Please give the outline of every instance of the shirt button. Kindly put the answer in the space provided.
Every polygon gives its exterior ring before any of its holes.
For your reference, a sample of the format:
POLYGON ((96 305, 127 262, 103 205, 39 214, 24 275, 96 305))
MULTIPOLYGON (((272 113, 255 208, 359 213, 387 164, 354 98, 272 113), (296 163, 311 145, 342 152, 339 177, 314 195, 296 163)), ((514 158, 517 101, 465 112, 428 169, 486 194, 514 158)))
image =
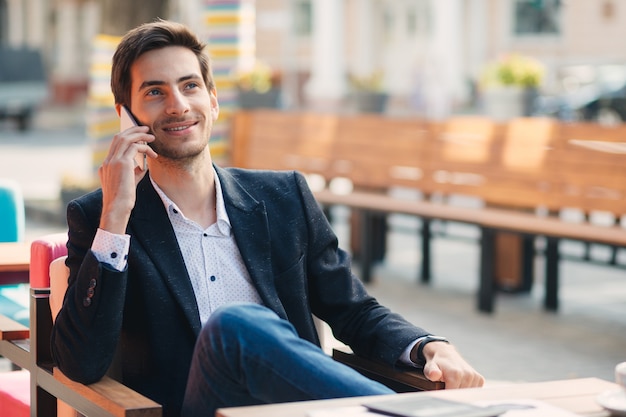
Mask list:
POLYGON ((92 298, 94 296, 95 292, 94 288, 90 288, 92 287, 88 288, 87 292, 87 296, 88 298, 92 298))
POLYGON ((204 238, 205 237, 208 237, 208 234, 207 233, 203 233, 204 238))
POLYGON ((89 288, 93 288, 92 289, 96 287, 97 286, 97 282, 96 279, 91 279, 89 283, 89 288))
POLYGON ((213 283, 216 279, 216 278, 213 274, 210 278, 210 279, 213 283))
POLYGON ((89 307, 91 305, 92 301, 92 299, 88 297, 85 297, 83 300, 83 306, 85 307, 89 307))
POLYGON ((115 252, 113 252, 110 254, 111 258, 115 259, 116 257, 117 259, 118 254, 115 252))

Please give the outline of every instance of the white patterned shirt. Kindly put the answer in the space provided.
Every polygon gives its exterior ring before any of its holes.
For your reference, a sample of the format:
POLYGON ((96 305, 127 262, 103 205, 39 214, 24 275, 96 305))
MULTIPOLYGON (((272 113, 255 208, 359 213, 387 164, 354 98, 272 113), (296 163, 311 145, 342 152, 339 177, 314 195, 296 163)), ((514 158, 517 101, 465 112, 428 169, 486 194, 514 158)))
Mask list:
MULTIPOLYGON (((151 180, 154 187, 162 200, 175 233, 194 291, 203 326, 212 312, 222 305, 234 302, 251 302, 262 304, 262 300, 252 282, 235 241, 225 206, 218 175, 214 172, 216 195, 216 207, 217 221, 205 229, 185 216, 172 200, 151 180)), ((126 266, 126 259, 130 242, 130 235, 117 235, 98 229, 91 249, 99 262, 105 262, 121 272, 126 266)))

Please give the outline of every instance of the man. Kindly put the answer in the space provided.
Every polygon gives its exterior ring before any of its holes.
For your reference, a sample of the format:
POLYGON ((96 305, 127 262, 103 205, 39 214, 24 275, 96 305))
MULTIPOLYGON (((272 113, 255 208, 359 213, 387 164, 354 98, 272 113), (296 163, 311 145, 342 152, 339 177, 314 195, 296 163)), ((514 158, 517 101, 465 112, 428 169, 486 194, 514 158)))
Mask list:
POLYGON ((337 239, 301 175, 294 172, 263 172, 213 166, 207 140, 220 110, 204 45, 182 25, 158 20, 129 31, 114 54, 111 83, 118 113, 126 106, 140 124, 116 135, 99 172, 102 188, 68 204, 69 243, 68 248, 69 284, 63 307, 56 320, 52 336, 53 356, 60 369, 72 379, 91 384, 115 368, 122 382, 163 405, 165 416, 212 416, 218 407, 387 393, 392 391, 333 361, 320 349, 312 314, 329 323, 336 336, 361 355, 390 363, 425 362, 428 379, 445 381, 448 387, 482 386, 483 378, 446 342, 414 326, 376 302, 351 272, 349 256, 337 246, 337 239), (148 174, 134 162, 138 153, 148 156, 148 174))

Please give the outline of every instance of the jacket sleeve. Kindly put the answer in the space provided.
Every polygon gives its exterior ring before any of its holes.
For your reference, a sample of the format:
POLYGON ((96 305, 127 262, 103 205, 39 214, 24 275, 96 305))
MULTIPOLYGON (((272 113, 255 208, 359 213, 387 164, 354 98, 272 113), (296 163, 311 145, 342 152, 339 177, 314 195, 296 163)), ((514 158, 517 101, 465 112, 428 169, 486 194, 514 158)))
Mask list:
POLYGON ((356 354, 391 364, 395 364, 409 344, 418 338, 427 334, 425 330, 411 324, 401 316, 391 311, 369 295, 361 281, 352 273, 350 256, 338 246, 338 240, 324 214, 301 174, 296 174, 296 182, 300 191, 308 226, 308 251, 307 270, 309 285, 309 294, 313 313, 329 324, 336 338, 350 346, 356 354))
POLYGON ((97 195, 89 194, 86 198, 69 203, 67 211, 67 218, 69 229, 68 254, 67 264, 70 271, 68 285, 63 304, 54 324, 51 337, 51 345, 53 358, 57 366, 71 379, 88 384, 98 381, 105 375, 113 359, 120 335, 126 290, 127 271, 119 272, 97 261, 90 249, 99 221, 101 199, 97 195))

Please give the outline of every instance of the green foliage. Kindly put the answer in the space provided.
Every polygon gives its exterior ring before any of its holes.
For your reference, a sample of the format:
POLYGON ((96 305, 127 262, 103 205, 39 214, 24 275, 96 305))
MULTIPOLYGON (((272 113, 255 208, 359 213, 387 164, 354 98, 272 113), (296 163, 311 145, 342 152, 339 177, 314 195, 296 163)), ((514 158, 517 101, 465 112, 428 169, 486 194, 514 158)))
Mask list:
POLYGON ((377 71, 365 76, 358 76, 354 74, 349 74, 348 79, 350 86, 354 91, 360 91, 381 92, 383 89, 383 79, 384 75, 382 71, 377 71))
POLYGON ((484 87, 505 86, 516 86, 526 88, 537 88, 542 82, 545 70, 543 64, 535 58, 518 54, 508 54, 486 65, 481 81, 484 87))
POLYGON ((236 73, 237 86, 244 91, 255 91, 258 93, 266 93, 272 88, 273 82, 273 73, 271 68, 266 64, 258 60, 251 69, 246 71, 240 71, 236 73))

